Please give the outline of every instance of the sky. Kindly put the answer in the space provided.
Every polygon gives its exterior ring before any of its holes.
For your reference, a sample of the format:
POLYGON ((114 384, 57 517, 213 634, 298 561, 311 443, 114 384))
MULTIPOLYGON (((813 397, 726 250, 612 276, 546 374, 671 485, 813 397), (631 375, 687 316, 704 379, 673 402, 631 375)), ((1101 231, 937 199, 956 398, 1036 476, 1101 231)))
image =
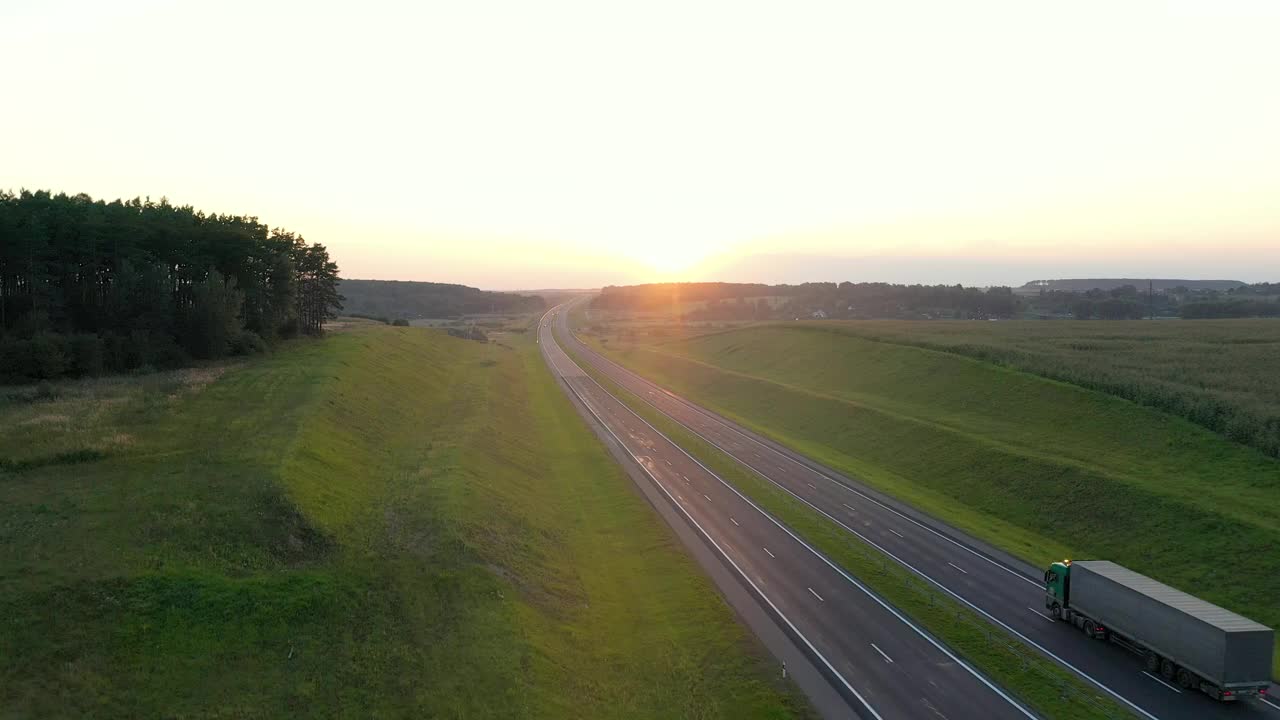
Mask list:
POLYGON ((0 189, 48 189, 111 199, 151 196, 210 211, 253 215, 327 245, 346 277, 456 282, 494 289, 577 287, 668 280, 783 282, 825 280, 1019 284, 1031 279, 1088 276, 1280 280, 1280 3, 1273 0, 1010 2, 987 1, 679 2, 271 2, 172 3, 143 0, 0 0, 0 62, 6 70, 0 119, 0 189))

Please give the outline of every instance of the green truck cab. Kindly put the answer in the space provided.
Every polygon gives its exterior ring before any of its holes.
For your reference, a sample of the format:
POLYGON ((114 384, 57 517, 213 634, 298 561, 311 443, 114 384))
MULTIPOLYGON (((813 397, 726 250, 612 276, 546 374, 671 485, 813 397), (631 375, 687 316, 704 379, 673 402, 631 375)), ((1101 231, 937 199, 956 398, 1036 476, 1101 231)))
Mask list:
POLYGON ((1070 560, 1052 563, 1046 571, 1044 577, 1046 592, 1046 606, 1055 619, 1061 618, 1063 608, 1068 607, 1068 578, 1070 570, 1070 560))

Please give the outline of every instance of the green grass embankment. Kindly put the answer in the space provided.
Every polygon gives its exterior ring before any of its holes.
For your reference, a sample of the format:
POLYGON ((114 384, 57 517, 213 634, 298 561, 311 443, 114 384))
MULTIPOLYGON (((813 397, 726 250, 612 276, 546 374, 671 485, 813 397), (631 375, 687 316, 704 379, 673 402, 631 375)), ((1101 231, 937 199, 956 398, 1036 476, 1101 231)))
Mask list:
POLYGON ((871 547, 652 407, 644 401, 575 357, 582 368, 624 403, 718 475, 747 496, 893 605, 1044 717, 1059 720, 1114 720, 1128 716, 1128 711, 1064 669, 1026 647, 967 608, 933 588, 871 547))
POLYGON ((0 472, 0 716, 197 717, 784 717, 809 711, 779 679, 760 650, 573 410, 540 359, 531 334, 488 345, 417 329, 367 327, 288 347, 267 358, 231 368, 55 386, 37 397, 23 390, 1 396, 0 421, 16 430, 0 439, 0 456, 22 464, 0 472))
MULTIPOLYGON (((853 476, 1038 565, 1063 557, 1111 559, 1272 626, 1280 625, 1280 553, 1280 463, 1255 450, 1228 441, 1185 420, 1097 392, 954 355, 813 330, 765 326, 651 345, 606 350, 613 358, 681 394, 840 471, 853 476)), ((1280 650, 1274 665, 1280 675, 1280 650)))

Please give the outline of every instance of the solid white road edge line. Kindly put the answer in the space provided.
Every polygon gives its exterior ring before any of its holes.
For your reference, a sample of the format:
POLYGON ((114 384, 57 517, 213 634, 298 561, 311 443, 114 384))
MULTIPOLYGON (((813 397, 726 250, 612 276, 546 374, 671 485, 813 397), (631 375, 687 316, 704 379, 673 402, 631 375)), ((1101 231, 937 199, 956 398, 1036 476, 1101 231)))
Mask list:
MULTIPOLYGON (((878 720, 884 719, 857 690, 838 672, 834 666, 795 626, 714 539, 692 516, 681 504, 673 502, 674 506, 682 512, 686 518, 752 588, 756 593, 809 649, 863 706, 878 720)), ((623 450, 633 457, 637 464, 650 478, 659 489, 670 498, 671 494, 658 480, 636 457, 610 428, 580 393, 567 382, 565 383, 600 424, 615 440, 623 450)))

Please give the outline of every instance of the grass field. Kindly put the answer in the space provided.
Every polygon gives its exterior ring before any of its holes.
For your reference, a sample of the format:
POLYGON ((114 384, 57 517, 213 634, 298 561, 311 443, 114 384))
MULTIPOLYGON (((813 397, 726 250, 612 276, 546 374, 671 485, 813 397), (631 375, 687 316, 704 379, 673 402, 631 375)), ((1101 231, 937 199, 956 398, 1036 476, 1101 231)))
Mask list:
POLYGON ((357 324, 320 342, 301 342, 248 364, 127 379, 103 380, 30 389, 1 388, 0 553, 0 717, 621 717, 784 717, 808 712, 642 498, 582 423, 542 363, 530 334, 509 336, 501 346, 451 338, 438 331, 357 324))
POLYGON ((1280 624, 1280 553, 1280 462, 1184 420, 1107 395, 960 356, 800 326, 773 325, 644 344, 599 343, 617 359, 661 383, 833 467, 853 475, 1039 565, 1061 556, 1110 558, 1273 626, 1280 624))
POLYGON ((852 334, 874 340, 925 347, 964 355, 1101 391, 1186 418, 1238 442, 1251 445, 1274 457, 1280 453, 1280 321, 1262 320, 1079 322, 864 322, 805 324, 813 329, 852 334))

